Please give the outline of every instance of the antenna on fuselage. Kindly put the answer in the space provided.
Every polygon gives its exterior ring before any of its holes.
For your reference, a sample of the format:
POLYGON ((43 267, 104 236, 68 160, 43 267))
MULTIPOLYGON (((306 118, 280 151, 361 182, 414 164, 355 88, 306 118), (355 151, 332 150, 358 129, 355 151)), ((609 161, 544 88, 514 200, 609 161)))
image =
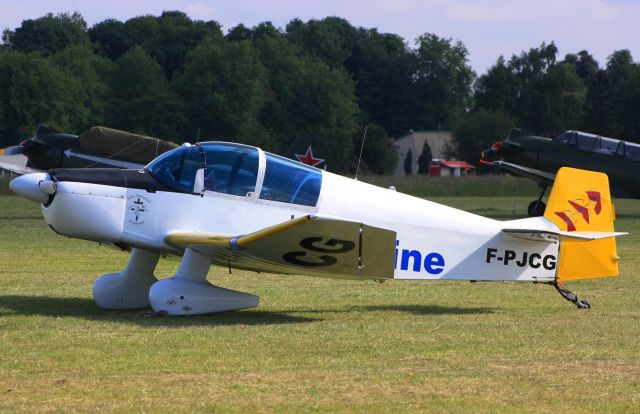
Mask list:
POLYGON ((360 162, 362 157, 363 150, 365 142, 368 125, 365 125, 365 128, 362 141, 361 148, 357 164, 357 167, 355 177, 354 179, 357 180, 359 169, 360 162))

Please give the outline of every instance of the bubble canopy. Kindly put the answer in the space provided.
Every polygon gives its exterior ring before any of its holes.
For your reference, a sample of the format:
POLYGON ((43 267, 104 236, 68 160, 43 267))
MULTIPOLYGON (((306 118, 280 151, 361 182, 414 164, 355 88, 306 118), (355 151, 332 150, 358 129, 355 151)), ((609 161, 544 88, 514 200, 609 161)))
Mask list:
POLYGON ((231 143, 217 142, 206 142, 193 145, 184 145, 161 155, 144 168, 160 183, 177 191, 192 194, 201 194, 210 192, 242 197, 248 197, 259 192, 259 200, 293 204, 312 207, 317 205, 322 183, 322 171, 295 161, 268 153, 261 157, 261 151, 254 147, 231 143))

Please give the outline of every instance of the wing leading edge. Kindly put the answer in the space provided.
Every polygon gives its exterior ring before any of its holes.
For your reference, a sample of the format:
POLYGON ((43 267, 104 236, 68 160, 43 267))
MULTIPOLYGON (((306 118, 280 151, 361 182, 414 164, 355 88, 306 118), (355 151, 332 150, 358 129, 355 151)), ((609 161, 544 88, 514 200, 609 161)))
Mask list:
POLYGON ((525 177, 544 184, 552 184, 555 179, 556 174, 549 173, 532 168, 530 168, 507 162, 503 161, 494 161, 488 164, 495 166, 514 175, 525 177))

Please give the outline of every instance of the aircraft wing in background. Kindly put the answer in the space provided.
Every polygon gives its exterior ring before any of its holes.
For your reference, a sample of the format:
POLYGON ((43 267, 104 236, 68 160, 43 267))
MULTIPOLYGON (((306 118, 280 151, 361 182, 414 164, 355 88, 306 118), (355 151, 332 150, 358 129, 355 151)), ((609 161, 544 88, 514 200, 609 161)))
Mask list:
POLYGON ((32 173, 37 172, 41 172, 41 170, 35 169, 27 166, 27 162, 28 160, 26 156, 19 154, 21 155, 0 155, 0 170, 6 170, 20 175, 32 173))
POLYGON ((531 168, 525 167, 515 164, 503 161, 495 161, 486 164, 489 164, 497 167, 504 171, 508 172, 514 175, 520 176, 531 179, 543 184, 551 184, 554 182, 556 175, 551 173, 546 172, 531 168))

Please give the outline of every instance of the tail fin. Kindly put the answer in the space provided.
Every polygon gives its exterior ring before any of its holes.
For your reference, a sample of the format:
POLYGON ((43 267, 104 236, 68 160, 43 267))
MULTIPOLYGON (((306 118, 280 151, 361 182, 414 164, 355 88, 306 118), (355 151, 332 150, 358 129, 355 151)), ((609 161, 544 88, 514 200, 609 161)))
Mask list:
MULTIPOLYGON (((615 211, 611 199, 607 174, 564 167, 558 171, 547 205, 544 216, 556 225, 563 231, 572 232, 614 232, 615 211)), ((557 277, 559 281, 594 278, 618 275, 618 261, 615 236, 596 240, 584 241, 574 239, 562 238, 557 277)))

